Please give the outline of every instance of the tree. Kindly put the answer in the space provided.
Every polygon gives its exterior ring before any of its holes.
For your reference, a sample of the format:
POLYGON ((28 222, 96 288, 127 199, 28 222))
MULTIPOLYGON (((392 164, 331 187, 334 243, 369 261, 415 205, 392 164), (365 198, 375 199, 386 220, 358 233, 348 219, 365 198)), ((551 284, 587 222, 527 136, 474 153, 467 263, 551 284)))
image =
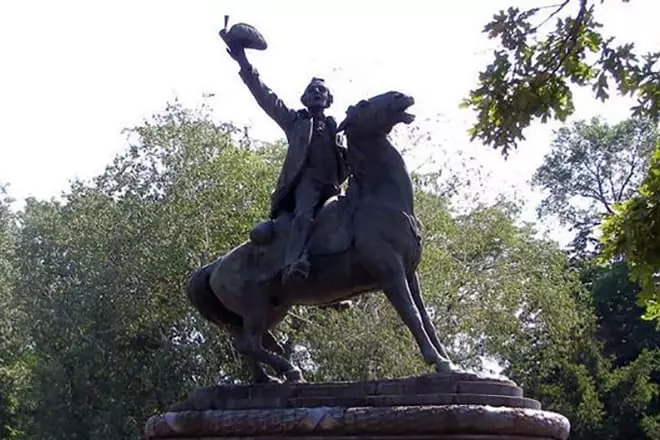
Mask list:
POLYGON ((584 284, 591 292, 591 299, 595 315, 597 319, 597 327, 594 337, 603 343, 602 349, 605 356, 612 358, 614 367, 621 367, 635 361, 644 350, 653 350, 660 346, 660 333, 651 322, 639 319, 644 309, 637 304, 636 299, 640 291, 639 284, 629 279, 630 271, 626 264, 621 262, 616 262, 608 265, 593 265, 582 272, 582 280, 584 284))
POLYGON ((639 319, 642 309, 634 303, 639 286, 628 279, 627 266, 621 262, 607 267, 594 265, 584 267, 579 274, 586 291, 576 301, 583 324, 576 329, 571 346, 566 352, 566 356, 538 375, 525 382, 527 394, 540 400, 546 409, 557 411, 568 417, 571 422, 571 437, 577 440, 602 439, 610 440, 635 439, 644 440, 657 438, 657 422, 660 415, 660 352, 658 348, 660 334, 651 323, 639 319))
POLYGON ((16 229, 14 221, 14 216, 10 209, 11 200, 7 195, 6 187, 0 184, 0 438, 12 440, 20 438, 22 432, 21 428, 26 403, 21 396, 26 384, 29 373, 29 358, 25 345, 22 329, 17 325, 19 312, 16 306, 13 289, 16 281, 15 260, 15 247, 16 229))
MULTIPOLYGON (((224 331, 206 322, 189 306, 183 290, 189 272, 245 240, 251 227, 264 217, 282 156, 282 144, 260 145, 230 124, 214 123, 206 109, 188 110, 176 103, 128 132, 130 146, 91 182, 75 182, 59 201, 28 200, 19 217, 14 265, 17 275, 13 291, 22 315, 20 322, 35 358, 31 366, 29 387, 23 397, 32 404, 29 420, 22 422, 27 438, 54 440, 66 438, 137 438, 144 420, 153 413, 162 411, 192 389, 220 382, 236 382, 245 378, 245 372, 224 331)), ((416 211, 423 223, 424 256, 420 270, 424 295, 442 337, 461 365, 479 367, 484 356, 502 363, 525 382, 561 360, 581 319, 574 306, 574 294, 580 283, 567 269, 567 258, 554 244, 535 238, 530 225, 517 225, 518 207, 506 200, 490 206, 480 205, 458 215, 452 212, 445 197, 434 192, 433 175, 416 178, 416 211)), ((296 308, 277 332, 312 381, 364 379, 409 374, 425 370, 410 334, 381 294, 360 297, 355 308, 341 314, 312 308, 296 308)))
POLYGON ((538 209, 539 216, 555 215, 563 225, 567 225, 578 233, 573 244, 574 252, 582 252, 590 245, 597 245, 598 241, 593 235, 595 227, 603 221, 606 215, 614 213, 615 206, 631 198, 644 177, 656 140, 660 138, 654 123, 638 119, 630 119, 611 126, 600 119, 594 118, 589 121, 578 121, 557 131, 551 145, 551 150, 544 158, 543 164, 535 171, 531 184, 545 190, 546 194, 538 209))
POLYGON ((471 90, 463 105, 477 111, 477 119, 471 130, 472 139, 480 139, 484 144, 501 149, 505 155, 524 138, 523 132, 535 118, 544 122, 551 118, 563 121, 575 111, 570 85, 591 87, 597 99, 604 100, 609 98, 609 88, 612 83, 620 94, 636 94, 638 104, 631 109, 633 116, 644 116, 656 122, 660 111, 660 69, 656 64, 660 58, 660 52, 641 55, 635 53, 634 42, 614 45, 614 38, 601 33, 602 26, 596 19, 597 10, 605 1, 565 0, 560 4, 523 10, 513 7, 498 13, 483 29, 490 39, 499 39, 499 46, 494 52, 494 59, 479 75, 478 87, 471 90), (555 28, 545 32, 544 27, 555 18, 555 28), (575 6, 572 13, 562 16, 571 6, 575 6))
MULTIPOLYGON (((646 118, 654 123, 658 122, 660 107, 660 51, 640 55, 632 42, 616 45, 613 38, 601 32, 602 25, 596 20, 597 9, 606 3, 587 0, 564 0, 561 4, 522 10, 512 7, 495 15, 483 29, 490 39, 499 39, 499 46, 494 52, 494 60, 479 74, 478 85, 461 104, 476 111, 476 120, 470 130, 471 137, 500 150, 505 156, 524 139, 524 131, 536 118, 544 122, 550 119, 563 121, 574 112, 574 107, 571 86, 591 87, 597 99, 608 100, 610 84, 622 95, 635 95, 638 103, 630 109, 632 116, 646 118), (554 28, 542 33, 542 29, 552 19, 556 19, 554 28), (562 16, 572 6, 577 5, 572 12, 562 16), (541 13, 547 13, 544 19, 539 18, 541 13)), ((633 276, 643 284, 642 300, 647 306, 647 318, 660 318, 660 311, 657 275, 660 270, 657 249, 647 243, 660 243, 660 236, 655 221, 658 217, 660 159, 654 159, 650 164, 643 184, 629 203, 615 206, 606 225, 604 237, 606 258, 615 254, 625 256, 631 266, 633 276)), ((660 157, 660 142, 654 151, 654 157, 660 157)))
POLYGON ((660 325, 660 139, 652 157, 648 173, 635 195, 625 202, 619 203, 614 206, 614 211, 605 221, 602 228, 604 248, 603 258, 607 259, 622 255, 630 265, 632 277, 641 284, 640 301, 646 305, 645 319, 655 319, 660 325))
POLYGON ((225 333, 204 322, 191 308, 183 290, 189 272, 243 240, 249 230, 266 209, 270 182, 276 178, 270 162, 275 157, 267 147, 256 152, 255 146, 230 124, 215 124, 204 110, 190 111, 176 103, 128 132, 131 145, 93 182, 75 182, 60 201, 28 200, 20 218, 16 265, 19 277, 14 289, 25 317, 20 323, 27 333, 37 358, 32 369, 29 398, 36 403, 26 430, 31 438, 48 439, 81 438, 138 438, 147 416, 164 410, 197 386, 240 379, 245 376, 225 333))
POLYGON ((588 294, 577 302, 586 325, 576 332, 574 342, 566 357, 549 369, 546 375, 535 376, 529 384, 528 392, 538 397, 547 408, 556 410, 568 416, 573 423, 572 436, 578 439, 600 438, 613 440, 653 438, 660 409, 658 398, 658 363, 660 335, 651 323, 639 319, 643 310, 634 302, 640 290, 639 284, 629 279, 629 270, 625 264, 615 259, 597 264, 598 249, 588 247, 599 244, 594 232, 604 219, 613 213, 619 204, 634 196, 636 189, 642 181, 658 136, 656 125, 640 119, 631 119, 611 126, 594 117, 591 121, 580 121, 556 131, 551 150, 534 174, 533 183, 543 188, 546 194, 538 210, 539 217, 553 215, 578 232, 573 243, 571 266, 580 276, 581 281, 588 294))

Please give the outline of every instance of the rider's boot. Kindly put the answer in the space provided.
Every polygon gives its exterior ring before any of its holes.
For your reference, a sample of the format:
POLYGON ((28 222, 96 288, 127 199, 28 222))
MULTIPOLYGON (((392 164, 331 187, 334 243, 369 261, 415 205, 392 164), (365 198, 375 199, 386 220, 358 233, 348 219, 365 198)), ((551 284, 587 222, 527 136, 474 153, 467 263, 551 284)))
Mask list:
POLYGON ((291 281, 305 279, 309 276, 310 267, 309 258, 305 249, 306 242, 312 225, 313 219, 310 217, 299 215, 294 218, 291 226, 291 230, 285 256, 285 265, 282 277, 282 282, 286 284, 291 281))

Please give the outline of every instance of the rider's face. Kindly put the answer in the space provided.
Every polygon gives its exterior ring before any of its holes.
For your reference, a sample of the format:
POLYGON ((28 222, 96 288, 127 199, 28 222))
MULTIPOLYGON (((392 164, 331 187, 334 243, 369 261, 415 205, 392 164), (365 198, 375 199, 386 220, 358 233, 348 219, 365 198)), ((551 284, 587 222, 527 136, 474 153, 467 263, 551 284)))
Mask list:
POLYGON ((329 107, 330 103, 330 94, 328 89, 327 89, 322 81, 312 81, 307 87, 303 95, 302 100, 303 105, 309 108, 319 108, 323 109, 329 107))

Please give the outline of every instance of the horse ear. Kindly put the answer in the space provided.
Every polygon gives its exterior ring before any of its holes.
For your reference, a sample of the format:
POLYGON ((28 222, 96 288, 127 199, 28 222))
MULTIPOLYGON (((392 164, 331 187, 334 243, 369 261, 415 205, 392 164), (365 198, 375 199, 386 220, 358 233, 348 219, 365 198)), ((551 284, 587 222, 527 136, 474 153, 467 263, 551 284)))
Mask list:
POLYGON ((331 116, 327 116, 326 121, 327 125, 331 128, 332 131, 337 131, 337 123, 335 119, 331 116))
POLYGON ((337 132, 339 132, 344 131, 347 125, 352 113, 354 109, 354 108, 353 104, 347 108, 346 112, 346 116, 342 122, 341 122, 337 128, 337 132))

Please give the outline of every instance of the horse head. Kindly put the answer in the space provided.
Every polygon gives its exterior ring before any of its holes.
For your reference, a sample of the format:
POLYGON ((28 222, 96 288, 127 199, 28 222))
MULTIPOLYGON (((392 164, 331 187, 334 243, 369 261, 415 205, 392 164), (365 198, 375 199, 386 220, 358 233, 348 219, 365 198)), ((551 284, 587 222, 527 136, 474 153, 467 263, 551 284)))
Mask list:
POLYGON ((407 113, 406 110, 414 104, 414 98, 396 91, 391 91, 359 102, 355 105, 349 106, 346 112, 346 118, 339 124, 338 131, 345 131, 347 136, 352 137, 368 137, 388 134, 394 126, 400 123, 410 124, 415 119, 414 115, 407 113))

